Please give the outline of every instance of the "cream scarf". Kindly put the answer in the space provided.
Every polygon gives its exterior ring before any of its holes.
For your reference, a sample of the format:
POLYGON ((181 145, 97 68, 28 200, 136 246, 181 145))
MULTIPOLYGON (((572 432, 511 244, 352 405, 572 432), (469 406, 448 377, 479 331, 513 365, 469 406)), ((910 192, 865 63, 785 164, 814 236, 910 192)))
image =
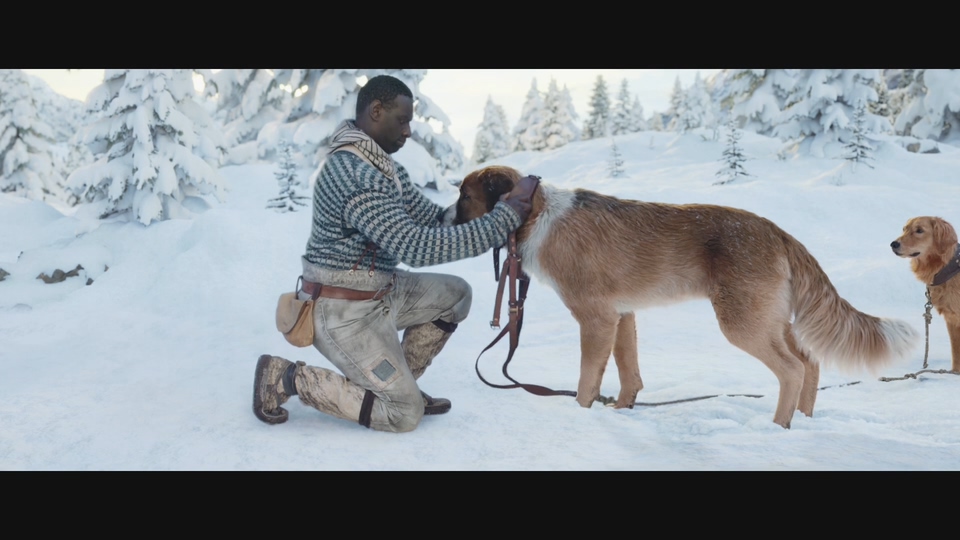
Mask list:
POLYGON ((364 159, 396 183, 398 190, 402 193, 401 184, 397 175, 396 164, 390 155, 385 152, 377 143, 364 132, 358 128, 353 120, 344 120, 333 133, 330 144, 330 154, 343 150, 350 151, 364 159))

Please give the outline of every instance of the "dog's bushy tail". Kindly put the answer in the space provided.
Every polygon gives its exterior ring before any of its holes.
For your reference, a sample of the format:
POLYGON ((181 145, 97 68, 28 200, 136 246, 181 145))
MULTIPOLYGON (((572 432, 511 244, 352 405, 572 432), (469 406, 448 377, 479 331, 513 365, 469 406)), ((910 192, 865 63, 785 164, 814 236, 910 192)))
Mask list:
POLYGON ((791 287, 794 315, 793 330, 800 346, 812 360, 837 367, 844 371, 867 370, 873 373, 892 362, 906 358, 919 343, 920 335, 912 326, 903 321, 872 316, 858 310, 840 296, 819 264, 801 243, 783 231, 784 242, 791 271, 791 287))

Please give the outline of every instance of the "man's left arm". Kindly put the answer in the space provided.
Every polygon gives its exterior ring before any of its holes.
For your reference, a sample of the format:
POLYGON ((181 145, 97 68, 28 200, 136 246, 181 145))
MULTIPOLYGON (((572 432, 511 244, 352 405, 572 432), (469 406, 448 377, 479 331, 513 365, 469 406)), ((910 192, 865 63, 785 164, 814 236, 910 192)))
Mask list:
POLYGON ((415 221, 423 226, 430 227, 437 227, 441 225, 442 214, 446 209, 432 201, 415 185, 410 181, 409 176, 405 168, 398 164, 398 177, 403 187, 404 193, 403 197, 405 206, 408 212, 415 221))

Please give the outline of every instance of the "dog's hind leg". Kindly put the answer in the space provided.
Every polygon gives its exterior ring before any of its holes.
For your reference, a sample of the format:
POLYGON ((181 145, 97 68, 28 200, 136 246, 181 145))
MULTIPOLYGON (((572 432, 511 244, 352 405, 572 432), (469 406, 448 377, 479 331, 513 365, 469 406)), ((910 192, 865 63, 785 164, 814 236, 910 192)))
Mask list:
POLYGON ((784 337, 784 327, 787 323, 785 306, 777 306, 775 300, 758 296, 756 292, 744 289, 729 290, 721 288, 711 297, 722 332, 732 344, 757 358, 773 371, 779 382, 780 388, 774 422, 788 429, 793 415, 797 409, 804 380, 805 370, 803 362, 792 353, 784 337))
POLYGON ((589 408, 599 395, 602 377, 612 351, 617 330, 617 325, 620 315, 612 308, 601 308, 593 306, 589 308, 571 309, 571 312, 580 325, 581 367, 576 400, 581 406, 589 408))
POLYGON ((801 360, 804 368, 804 377, 797 409, 808 417, 812 417, 817 396, 820 371, 819 363, 814 361, 798 347, 795 337, 789 325, 785 328, 784 337, 790 351, 795 356, 801 360))
POLYGON ((633 408, 637 393, 644 387, 640 374, 638 362, 638 350, 635 314, 632 312, 621 314, 617 327, 616 335, 613 349, 613 353, 617 366, 621 387, 615 408, 633 408))

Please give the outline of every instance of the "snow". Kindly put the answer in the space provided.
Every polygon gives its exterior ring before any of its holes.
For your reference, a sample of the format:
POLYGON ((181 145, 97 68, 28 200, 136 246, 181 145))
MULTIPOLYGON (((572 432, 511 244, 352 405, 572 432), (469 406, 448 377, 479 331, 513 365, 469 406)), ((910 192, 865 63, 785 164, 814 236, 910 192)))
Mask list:
MULTIPOLYGON (((724 340, 708 301, 696 300, 637 312, 640 365, 645 386, 637 400, 651 404, 717 394, 715 398, 622 410, 596 405, 587 410, 567 396, 546 397, 485 386, 473 368, 480 351, 497 335, 489 326, 496 288, 490 254, 423 270, 459 274, 474 286, 472 312, 420 381, 425 392, 453 400, 447 415, 426 417, 413 433, 379 433, 321 413, 292 399, 287 424, 264 425, 251 412, 254 363, 262 353, 333 368, 315 349, 290 347, 274 327, 277 296, 294 288, 312 217, 308 210, 280 214, 265 206, 277 194, 276 165, 252 164, 220 168, 231 195, 190 219, 170 219, 148 225, 116 219, 99 220, 81 209, 66 215, 43 203, 0 193, 0 267, 9 272, 0 287, 0 470, 955 470, 960 469, 960 376, 925 373, 915 379, 880 381, 922 369, 923 346, 881 374, 848 374, 824 367, 814 417, 796 413, 788 431, 772 422, 779 387, 770 369, 724 340), (36 275, 79 266, 84 270, 60 283, 44 284, 36 275)), ((751 176, 727 185, 713 186, 726 141, 703 140, 704 129, 682 134, 646 131, 617 137, 625 176, 608 177, 609 139, 578 141, 548 152, 519 152, 494 160, 563 188, 587 188, 622 197, 669 203, 709 203, 740 207, 773 220, 810 249, 843 297, 870 315, 903 319, 923 334, 924 287, 888 246, 910 216, 936 215, 958 224, 960 148, 941 143, 937 154, 908 153, 892 136, 877 137, 874 167, 851 171, 848 162, 788 152, 780 161, 781 142, 746 131, 740 141, 751 176)), ((517 380, 561 390, 576 390, 579 368, 578 327, 554 291, 534 279, 526 302, 524 329, 509 372, 517 380)), ((950 345, 942 318, 935 314, 930 329, 930 370, 950 368, 950 345)), ((506 384, 500 372, 507 351, 505 340, 479 358, 480 373, 494 384, 506 384)), ((611 360, 600 394, 615 397, 620 386, 611 360)), ((457 191, 426 191, 440 204, 452 203, 457 191)))

